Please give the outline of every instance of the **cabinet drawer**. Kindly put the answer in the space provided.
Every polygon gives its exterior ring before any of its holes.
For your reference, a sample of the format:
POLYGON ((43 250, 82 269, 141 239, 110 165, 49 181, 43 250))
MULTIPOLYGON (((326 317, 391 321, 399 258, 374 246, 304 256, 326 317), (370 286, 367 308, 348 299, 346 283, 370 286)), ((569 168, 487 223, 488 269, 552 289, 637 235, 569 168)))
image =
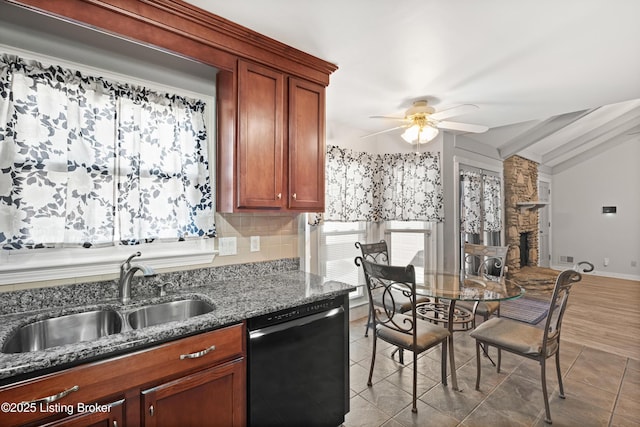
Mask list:
POLYGON ((78 404, 87 404, 118 396, 124 391, 163 379, 167 379, 208 367, 244 354, 244 325, 240 324, 167 343, 151 348, 101 361, 86 364, 0 388, 0 402, 6 402, 14 406, 11 411, 0 412, 0 426, 18 425, 53 416, 58 412, 67 412, 70 408, 75 409, 78 404), (21 405, 22 401, 30 404, 21 405))

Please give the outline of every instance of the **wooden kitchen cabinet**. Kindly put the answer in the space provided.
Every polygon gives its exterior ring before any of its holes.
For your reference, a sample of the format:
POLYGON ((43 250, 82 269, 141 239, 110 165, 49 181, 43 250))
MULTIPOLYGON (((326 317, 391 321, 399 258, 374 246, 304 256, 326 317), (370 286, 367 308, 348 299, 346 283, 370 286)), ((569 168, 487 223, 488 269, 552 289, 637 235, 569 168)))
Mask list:
POLYGON ((18 403, 33 402, 27 409, 0 413, 0 426, 36 425, 67 426, 87 425, 132 426, 144 425, 163 425, 159 417, 148 416, 149 402, 177 425, 198 425, 189 423, 196 412, 207 414, 208 419, 230 420, 229 426, 243 426, 246 422, 246 381, 244 324, 239 324, 99 361, 85 364, 0 387, 0 402, 18 403), (78 412, 79 405, 89 406, 100 403, 102 411, 78 412), (42 404, 42 398, 57 396, 54 402, 42 404), (186 407, 199 409, 185 411, 186 407))
POLYGON ((289 77, 289 119, 288 156, 289 181, 288 190, 290 208, 302 210, 308 212, 324 212, 325 190, 325 87, 300 79, 289 77))
MULTIPOLYGON (((321 85, 287 75, 280 71, 239 59, 237 77, 237 138, 230 136, 219 138, 218 177, 218 210, 225 212, 260 211, 277 211, 320 212, 324 210, 325 110, 325 88, 321 85), (235 172, 230 171, 235 161, 235 172)), ((226 96, 230 103, 233 96, 231 79, 218 79, 218 93, 223 105, 226 96)))
POLYGON ((237 360, 232 362, 206 370, 156 386, 150 389, 142 391, 143 420, 141 424, 147 427, 202 426, 218 426, 222 427, 243 425, 245 421, 245 407, 243 403, 245 391, 244 382, 244 364, 242 360, 237 360))
POLYGON ((238 208, 280 208, 283 204, 284 178, 283 171, 284 137, 283 133, 284 119, 284 75, 280 72, 244 61, 239 61, 238 68, 238 133, 237 164, 238 208))

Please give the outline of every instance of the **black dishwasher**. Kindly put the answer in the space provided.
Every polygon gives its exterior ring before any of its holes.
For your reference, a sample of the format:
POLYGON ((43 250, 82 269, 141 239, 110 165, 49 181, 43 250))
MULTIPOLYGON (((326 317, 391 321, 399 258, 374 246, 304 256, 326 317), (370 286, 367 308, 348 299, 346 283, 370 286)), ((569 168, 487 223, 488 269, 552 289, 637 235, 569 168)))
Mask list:
POLYGON ((348 315, 344 307, 348 307, 346 295, 332 299, 324 300, 254 318, 248 320, 248 425, 255 427, 313 426, 336 427, 341 424, 348 409, 349 390, 348 377, 348 315))

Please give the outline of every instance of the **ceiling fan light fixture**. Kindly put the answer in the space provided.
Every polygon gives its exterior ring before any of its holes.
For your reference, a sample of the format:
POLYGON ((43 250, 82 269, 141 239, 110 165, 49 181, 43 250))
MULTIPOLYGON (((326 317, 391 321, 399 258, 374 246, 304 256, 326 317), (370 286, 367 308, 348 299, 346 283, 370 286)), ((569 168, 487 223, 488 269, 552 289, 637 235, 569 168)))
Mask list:
POLYGON ((439 134, 439 130, 436 128, 428 125, 426 126, 412 125, 404 131, 401 137, 407 142, 413 144, 419 144, 426 143, 432 140, 439 134))

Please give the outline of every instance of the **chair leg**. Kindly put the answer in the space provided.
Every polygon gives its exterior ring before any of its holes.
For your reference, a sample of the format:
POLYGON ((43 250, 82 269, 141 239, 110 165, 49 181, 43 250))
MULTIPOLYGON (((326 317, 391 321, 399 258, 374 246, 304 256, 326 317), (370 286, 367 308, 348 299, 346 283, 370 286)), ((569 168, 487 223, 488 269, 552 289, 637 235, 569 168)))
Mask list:
POLYGON ((501 349, 499 348, 497 349, 498 355, 497 360, 497 364, 496 369, 497 367, 497 373, 500 373, 501 363, 501 349))
POLYGON ((417 354, 419 354, 415 351, 413 351, 413 394, 412 411, 413 413, 417 413, 417 354))
MULTIPOLYGON (((491 363, 495 368, 496 364, 493 360, 489 355, 488 352, 488 348, 490 348, 486 345, 482 345, 483 352, 484 356, 488 358, 491 363)), ((489 315, 488 313, 484 313, 486 314, 483 317, 483 322, 485 322, 489 319, 489 315)), ((497 311, 499 315, 499 307, 497 310, 497 311)))
POLYGON ((546 358, 543 358, 540 363, 541 363, 541 377, 542 389, 545 407, 545 422, 548 424, 552 424, 550 413, 550 409, 548 400, 548 396, 546 380, 546 358))
POLYGON ((449 348, 448 352, 449 354, 449 360, 452 379, 452 386, 456 391, 460 391, 457 385, 457 381, 455 369, 456 363, 455 365, 455 360, 453 344, 453 332, 447 339, 448 344, 449 348))
POLYGON ((559 389, 559 397, 563 399, 565 399, 564 391, 561 372, 560 366, 559 347, 556 352, 555 358, 557 375, 558 379, 559 389))
POLYGON ((404 349, 400 348, 401 347, 397 347, 392 351, 391 356, 392 360, 393 359, 395 354, 398 353, 398 360, 400 364, 404 365, 404 349))
POLYGON ((447 386, 447 340, 444 340, 442 344, 442 350, 441 371, 441 380, 444 386, 447 386))
POLYGON ((479 384, 480 386, 481 369, 480 352, 480 348, 481 344, 477 339, 476 341, 476 363, 477 367, 476 386, 475 385, 476 390, 480 390, 479 384))
POLYGON ((369 376, 367 384, 368 386, 372 386, 372 378, 375 361, 376 354, 377 340, 377 335, 375 331, 374 332, 372 350, 372 356, 370 370, 369 376))
POLYGON ((368 311, 368 316, 366 326, 364 337, 368 337, 368 332, 371 322, 372 317, 371 312, 371 310, 368 311))

